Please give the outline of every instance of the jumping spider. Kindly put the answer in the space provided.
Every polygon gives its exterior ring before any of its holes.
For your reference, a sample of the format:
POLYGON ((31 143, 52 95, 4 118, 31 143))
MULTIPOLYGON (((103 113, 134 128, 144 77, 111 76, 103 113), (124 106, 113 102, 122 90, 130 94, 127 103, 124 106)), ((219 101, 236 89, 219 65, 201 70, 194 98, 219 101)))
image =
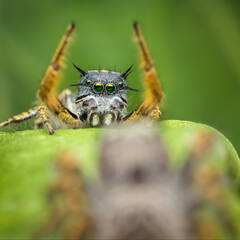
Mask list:
POLYGON ((137 23, 133 23, 133 28, 140 51, 141 59, 144 72, 145 96, 144 101, 133 111, 126 116, 127 102, 126 90, 136 90, 127 86, 126 79, 131 69, 131 66, 123 73, 115 72, 104 70, 92 70, 86 72, 80 68, 74 65, 81 75, 80 83, 74 85, 78 86, 77 98, 74 98, 70 90, 64 90, 58 97, 56 89, 59 79, 59 73, 63 63, 64 53, 70 37, 75 28, 75 24, 70 24, 65 34, 59 44, 52 59, 51 63, 47 69, 40 86, 38 93, 39 105, 34 108, 8 119, 0 124, 0 128, 12 123, 17 123, 36 116, 40 117, 35 122, 35 128, 40 128, 44 126, 47 130, 49 134, 53 134, 55 128, 75 128, 94 127, 107 126, 117 122, 133 121, 147 117, 153 120, 159 120, 161 113, 159 107, 163 94, 161 87, 146 44, 137 23))

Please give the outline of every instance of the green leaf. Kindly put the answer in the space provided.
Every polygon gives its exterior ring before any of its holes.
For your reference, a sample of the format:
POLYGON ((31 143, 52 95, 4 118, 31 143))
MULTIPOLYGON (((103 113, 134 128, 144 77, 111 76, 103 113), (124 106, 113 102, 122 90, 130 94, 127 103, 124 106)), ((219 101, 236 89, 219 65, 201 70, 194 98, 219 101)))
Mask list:
MULTIPOLYGON (((115 129, 69 129, 57 130, 54 135, 50 136, 45 130, 31 130, 12 132, 0 132, 0 239, 5 239, 20 238, 25 239, 30 237, 32 233, 39 225, 48 214, 48 207, 46 201, 46 191, 55 176, 54 163, 56 155, 62 150, 69 149, 78 156, 79 162, 79 166, 86 178, 94 178, 97 174, 97 159, 100 139, 102 135, 108 132, 114 134, 115 129)), ((177 167, 182 165, 188 153, 189 145, 198 132, 202 130, 208 131, 215 135, 217 140, 216 144, 211 154, 211 159, 219 170, 234 181, 239 181, 240 163, 236 152, 231 143, 220 133, 211 127, 201 124, 190 122, 173 120, 158 122, 156 129, 161 137, 167 153, 173 166, 177 167)), ((235 204, 236 213, 240 213, 236 203, 235 204)), ((237 201, 235 195, 231 199, 237 201)))

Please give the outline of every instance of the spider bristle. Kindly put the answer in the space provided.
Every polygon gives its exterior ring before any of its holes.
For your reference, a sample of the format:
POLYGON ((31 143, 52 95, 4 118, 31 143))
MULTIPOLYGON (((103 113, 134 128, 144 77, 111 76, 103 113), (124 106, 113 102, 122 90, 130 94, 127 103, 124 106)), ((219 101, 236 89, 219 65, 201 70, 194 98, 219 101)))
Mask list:
POLYGON ((78 83, 74 84, 69 85, 71 86, 79 86, 84 84, 81 83, 78 83))
POLYGON ((73 65, 81 74, 83 76, 87 74, 84 70, 81 69, 73 63, 72 62, 73 65))
POLYGON ((125 72, 121 74, 121 78, 122 77, 126 79, 127 77, 131 72, 131 70, 133 66, 133 63, 125 72))
POLYGON ((136 21, 133 22, 133 27, 136 28, 138 27, 138 22, 136 21))
POLYGON ((76 27, 76 24, 73 20, 71 23, 71 27, 74 28, 76 27))
POLYGON ((126 77, 132 73, 134 71, 132 70, 130 71, 129 71, 126 77))
POLYGON ((136 89, 126 86, 124 89, 137 92, 140 90, 136 89))

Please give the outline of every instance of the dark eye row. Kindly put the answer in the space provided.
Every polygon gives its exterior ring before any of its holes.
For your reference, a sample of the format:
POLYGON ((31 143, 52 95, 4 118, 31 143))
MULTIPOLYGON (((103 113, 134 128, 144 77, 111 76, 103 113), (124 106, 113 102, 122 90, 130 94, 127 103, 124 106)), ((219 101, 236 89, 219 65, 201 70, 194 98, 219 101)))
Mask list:
MULTIPOLYGON (((96 82, 95 84, 94 82, 93 88, 95 92, 100 93, 104 91, 104 85, 100 82, 96 82)), ((115 84, 111 83, 109 83, 105 85, 105 88, 108 93, 110 93, 110 94, 115 92, 116 88, 115 84)), ((123 82, 119 82, 118 85, 118 86, 120 89, 123 88, 123 82)), ((92 84, 91 83, 91 82, 88 78, 86 81, 87 86, 88 85, 92 84)))

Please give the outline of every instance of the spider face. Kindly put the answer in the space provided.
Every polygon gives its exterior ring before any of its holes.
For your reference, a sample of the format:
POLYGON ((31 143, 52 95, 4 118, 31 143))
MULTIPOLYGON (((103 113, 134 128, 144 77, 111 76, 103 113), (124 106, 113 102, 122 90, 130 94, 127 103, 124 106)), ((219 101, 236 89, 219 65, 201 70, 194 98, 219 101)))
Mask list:
POLYGON ((103 70, 100 71, 96 70, 92 70, 85 73, 81 78, 79 85, 76 100, 75 98, 76 109, 82 121, 85 121, 86 125, 93 127, 107 126, 115 122, 121 121, 121 120, 126 112, 127 104, 127 95, 126 93, 127 89, 126 80, 121 73, 103 70))

